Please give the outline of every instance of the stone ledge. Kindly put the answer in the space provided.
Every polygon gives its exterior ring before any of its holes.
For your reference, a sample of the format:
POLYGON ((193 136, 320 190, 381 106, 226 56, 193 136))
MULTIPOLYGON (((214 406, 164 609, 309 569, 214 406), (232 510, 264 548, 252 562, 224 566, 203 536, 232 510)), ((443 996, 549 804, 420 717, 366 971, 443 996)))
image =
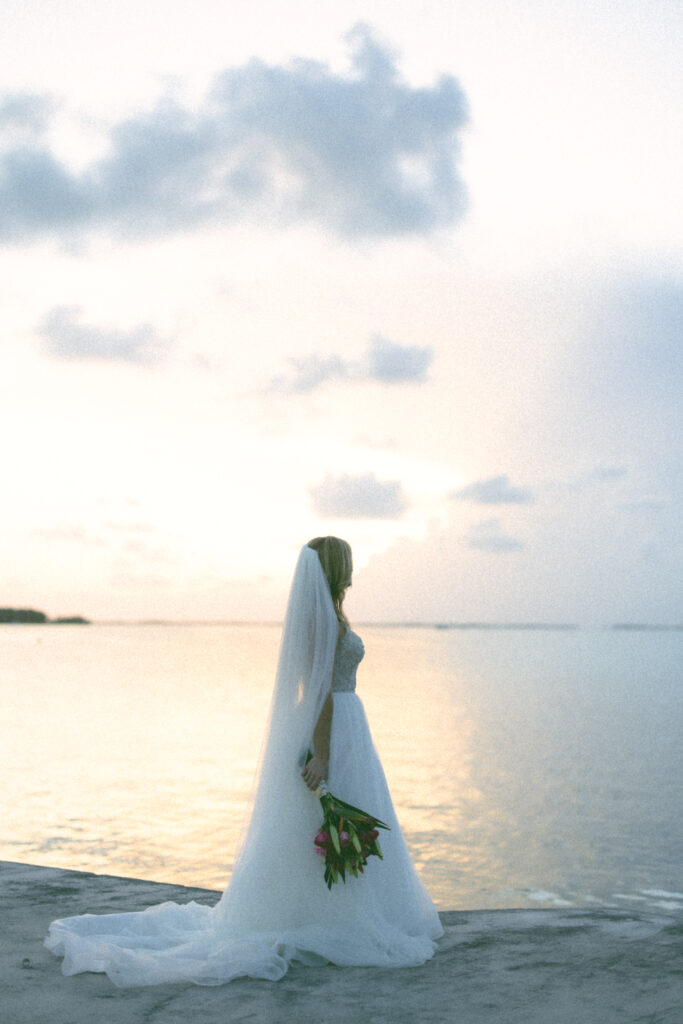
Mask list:
POLYGON ((6 1024, 181 1024, 194 1020, 207 1024, 289 1024, 293 1021, 337 1023, 370 1021, 374 1024, 635 1024, 679 1024, 683 1018, 683 918, 635 911, 557 909, 444 912, 441 917, 446 933, 433 960, 420 967, 401 970, 294 966, 279 983, 242 978, 217 988, 177 985, 118 990, 104 975, 85 974, 67 978, 60 973, 60 962, 41 943, 51 920, 84 912, 99 913, 139 909, 168 900, 214 903, 219 894, 210 890, 0 861, 0 904, 2 927, 0 946, 0 1019, 6 1024))

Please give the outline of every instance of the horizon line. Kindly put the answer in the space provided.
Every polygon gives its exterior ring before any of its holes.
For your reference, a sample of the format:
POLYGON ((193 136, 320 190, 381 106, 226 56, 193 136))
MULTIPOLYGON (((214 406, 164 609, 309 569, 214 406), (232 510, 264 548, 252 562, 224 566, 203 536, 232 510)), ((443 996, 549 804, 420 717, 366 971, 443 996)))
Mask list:
MULTIPOLYGON (((589 629, 624 631, 650 630, 655 631, 683 631, 683 623, 621 622, 591 624, 570 622, 514 621, 443 621, 433 620, 381 621, 359 620, 357 624, 362 627, 381 628, 419 628, 443 630, 485 629, 576 630, 589 629)), ((188 626, 249 626, 282 627, 284 620, 210 619, 187 619, 142 618, 138 619, 90 619, 85 624, 93 625, 188 626)), ((44 625, 69 624, 48 620, 44 625)))

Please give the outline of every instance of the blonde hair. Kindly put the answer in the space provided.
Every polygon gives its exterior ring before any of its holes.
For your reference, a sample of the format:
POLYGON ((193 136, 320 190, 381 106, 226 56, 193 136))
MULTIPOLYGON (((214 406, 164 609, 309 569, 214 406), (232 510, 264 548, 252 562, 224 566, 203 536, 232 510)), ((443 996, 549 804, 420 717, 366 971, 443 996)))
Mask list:
POLYGON ((346 589, 350 586, 353 567, 351 547, 345 540, 332 536, 314 538, 306 545, 316 551, 329 585, 333 603, 338 620, 346 626, 350 625, 342 607, 346 589))

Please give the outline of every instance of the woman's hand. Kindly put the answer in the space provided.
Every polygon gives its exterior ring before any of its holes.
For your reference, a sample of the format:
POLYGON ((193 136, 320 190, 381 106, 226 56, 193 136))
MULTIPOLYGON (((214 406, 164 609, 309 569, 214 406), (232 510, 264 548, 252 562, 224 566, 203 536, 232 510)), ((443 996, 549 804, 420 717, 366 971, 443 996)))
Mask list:
POLYGON ((316 790, 322 780, 326 779, 328 768, 328 762, 319 757, 314 755, 301 772, 301 775, 308 788, 312 791, 316 790))

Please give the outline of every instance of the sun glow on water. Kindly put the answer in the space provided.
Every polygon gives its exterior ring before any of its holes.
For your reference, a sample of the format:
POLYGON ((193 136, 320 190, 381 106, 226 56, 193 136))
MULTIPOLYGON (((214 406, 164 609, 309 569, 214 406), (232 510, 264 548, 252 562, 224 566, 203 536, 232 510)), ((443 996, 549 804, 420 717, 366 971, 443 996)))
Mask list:
MULTIPOLYGON (((657 824, 677 797, 676 759, 681 725, 676 676, 682 634, 581 631, 444 630, 358 627, 367 651, 358 673, 358 687, 408 845, 428 889, 441 909, 537 905, 544 892, 550 905, 624 905, 624 899, 664 900, 655 892, 676 892, 678 825, 672 818, 664 833, 657 824)), ((278 626, 161 626, 3 627, 7 724, 0 767, 7 782, 1 855, 5 859, 223 889, 228 881, 254 775, 271 694, 280 633, 278 626)))

